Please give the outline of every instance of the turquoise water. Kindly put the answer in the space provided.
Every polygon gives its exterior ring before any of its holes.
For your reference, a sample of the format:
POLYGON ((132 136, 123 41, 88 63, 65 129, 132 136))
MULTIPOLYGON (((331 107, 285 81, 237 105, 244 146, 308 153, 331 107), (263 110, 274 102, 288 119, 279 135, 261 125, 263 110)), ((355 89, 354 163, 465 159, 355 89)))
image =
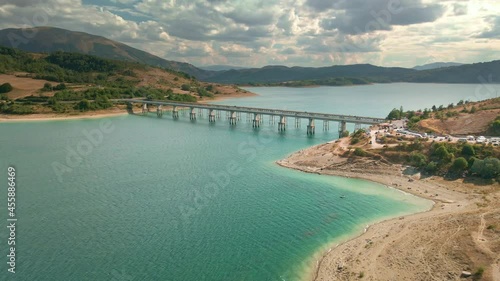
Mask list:
MULTIPOLYGON (((0 123, 0 169, 6 177, 7 165, 14 165, 17 170, 17 274, 7 276, 6 257, 0 275, 13 280, 299 280, 307 274, 316 253, 335 240, 360 231, 369 223, 388 217, 425 210, 430 207, 430 202, 366 181, 308 174, 279 167, 273 162, 297 150, 337 138, 336 132, 319 132, 312 138, 305 137, 305 129, 289 127, 285 134, 278 134, 276 126, 269 126, 266 119, 262 127, 256 131, 243 118, 236 127, 231 129, 224 118, 209 126, 206 115, 191 123, 186 115, 174 122, 167 114, 161 119, 151 116, 128 116, 102 119, 40 122, 0 123)), ((258 97, 225 101, 232 104, 278 107, 269 101, 291 108, 303 105, 305 110, 330 112, 342 105, 328 105, 333 99, 329 92, 340 88, 313 88, 325 91, 310 99, 310 88, 300 94, 294 89, 288 105, 282 88, 260 88, 251 90, 263 94, 258 97), (272 91, 281 91, 278 96, 272 91)), ((377 116, 384 116, 387 109, 380 107, 378 113, 363 104, 352 103, 352 115, 370 111, 377 116)), ((8 231, 0 231, 0 243, 6 243, 8 231)), ((6 202, 6 192, 0 192, 0 202, 6 202)), ((0 256, 7 257, 6 247, 1 247, 0 256)), ((0 220, 6 224, 6 215, 2 210, 0 220)), ((449 103, 461 98, 449 97, 449 103)), ((359 88, 342 88, 348 92, 359 88)))

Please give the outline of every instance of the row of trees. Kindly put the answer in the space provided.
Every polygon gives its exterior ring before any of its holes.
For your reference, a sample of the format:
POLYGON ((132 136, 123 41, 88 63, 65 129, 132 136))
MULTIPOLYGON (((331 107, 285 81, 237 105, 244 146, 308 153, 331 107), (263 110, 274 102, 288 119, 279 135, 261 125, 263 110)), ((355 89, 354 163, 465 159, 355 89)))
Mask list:
POLYGON ((426 153, 425 145, 415 142, 405 148, 411 151, 408 159, 411 164, 431 174, 447 174, 451 173, 458 174, 466 173, 479 176, 485 178, 495 178, 500 176, 500 163, 496 156, 492 146, 465 144, 461 146, 456 144, 444 143, 434 143, 426 153))

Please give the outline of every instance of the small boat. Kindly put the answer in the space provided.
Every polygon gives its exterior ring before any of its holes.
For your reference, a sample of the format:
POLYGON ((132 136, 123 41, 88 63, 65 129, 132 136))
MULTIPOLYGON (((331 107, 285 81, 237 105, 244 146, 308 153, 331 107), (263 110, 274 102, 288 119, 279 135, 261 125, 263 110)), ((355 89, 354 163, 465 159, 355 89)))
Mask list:
POLYGON ((341 196, 339 197, 343 199, 347 197, 345 195, 341 195, 341 196))

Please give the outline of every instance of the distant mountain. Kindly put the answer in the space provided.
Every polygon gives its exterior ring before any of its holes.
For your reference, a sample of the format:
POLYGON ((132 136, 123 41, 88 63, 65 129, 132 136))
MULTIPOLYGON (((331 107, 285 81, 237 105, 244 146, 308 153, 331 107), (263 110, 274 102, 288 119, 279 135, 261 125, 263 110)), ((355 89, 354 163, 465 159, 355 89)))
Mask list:
MULTIPOLYGON (((0 46, 13 47, 10 38, 24 38, 22 34, 36 34, 36 36, 20 44, 17 48, 31 52, 46 52, 51 53, 57 51, 73 52, 93 55, 102 58, 137 62, 183 72, 193 76, 203 81, 232 84, 254 84, 277 83, 296 81, 307 81, 311 83, 345 83, 349 81, 362 81, 357 79, 362 79, 364 83, 416 82, 437 83, 474 83, 478 84, 488 82, 500 83, 500 61, 463 65, 456 63, 438 63, 417 67, 413 69, 394 67, 381 67, 367 64, 321 67, 307 67, 267 66, 260 68, 245 68, 221 65, 208 67, 209 70, 197 68, 191 64, 167 60, 161 58, 118 42, 99 36, 57 28, 47 27, 38 27, 26 30, 22 29, 8 29, 0 30, 0 46)), ((299 85, 304 83, 294 83, 299 85)))
POLYGON ((209 71, 219 71, 236 70, 247 69, 246 67, 242 67, 226 65, 211 65, 207 66, 198 66, 198 68, 209 71))
POLYGON ((430 83, 466 83, 477 84, 500 83, 500 60, 496 61, 462 65, 454 67, 443 68, 421 71, 414 73, 403 78, 403 81, 407 82, 430 83))
POLYGON ((357 78, 367 78, 375 80, 378 82, 387 82, 400 81, 403 77, 417 72, 416 70, 393 67, 388 68, 384 67, 380 67, 368 64, 359 64, 355 65, 335 66, 314 68, 312 67, 297 67, 275 66, 266 66, 262 68, 258 68, 235 70, 230 70, 217 73, 207 79, 208 81, 222 83, 241 83, 245 84, 258 83, 274 83, 291 81, 306 80, 323 79, 344 77, 357 78))
POLYGON ((421 71, 422 70, 429 70, 441 68, 458 66, 463 65, 462 63, 448 62, 435 62, 437 63, 432 63, 413 67, 413 69, 421 71))
POLYGON ((42 53, 51 53, 57 51, 72 52, 92 55, 104 58, 144 63, 152 66, 156 66, 183 72, 196 77, 203 77, 208 75, 205 70, 197 68, 191 64, 166 60, 143 51, 136 49, 124 44, 99 36, 52 27, 38 27, 26 29, 14 29, 12 28, 0 30, 0 45, 5 47, 16 48, 29 52, 42 53), (35 36, 25 41, 17 40, 20 44, 14 47, 11 42, 11 38, 25 38, 24 34, 35 34, 35 36))

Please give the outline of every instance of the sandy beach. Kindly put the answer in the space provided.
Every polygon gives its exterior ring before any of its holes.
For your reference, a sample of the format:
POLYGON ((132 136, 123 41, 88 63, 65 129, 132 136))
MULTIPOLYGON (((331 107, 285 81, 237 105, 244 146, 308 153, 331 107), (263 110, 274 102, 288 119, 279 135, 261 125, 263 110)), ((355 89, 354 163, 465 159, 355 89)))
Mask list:
POLYGON ((463 279, 469 272, 473 274, 484 269, 482 280, 500 280, 499 264, 500 260, 500 193, 498 185, 486 185, 466 183, 462 180, 448 181, 438 177, 423 178, 410 168, 372 160, 347 159, 340 156, 348 143, 347 139, 311 147, 295 153, 277 163, 282 166, 312 173, 363 179, 383 184, 434 201, 434 207, 426 212, 396 218, 377 223, 371 226, 357 237, 337 245, 332 245, 323 253, 318 254, 318 260, 314 262, 312 273, 306 280, 470 280, 476 280, 471 277, 463 279))

